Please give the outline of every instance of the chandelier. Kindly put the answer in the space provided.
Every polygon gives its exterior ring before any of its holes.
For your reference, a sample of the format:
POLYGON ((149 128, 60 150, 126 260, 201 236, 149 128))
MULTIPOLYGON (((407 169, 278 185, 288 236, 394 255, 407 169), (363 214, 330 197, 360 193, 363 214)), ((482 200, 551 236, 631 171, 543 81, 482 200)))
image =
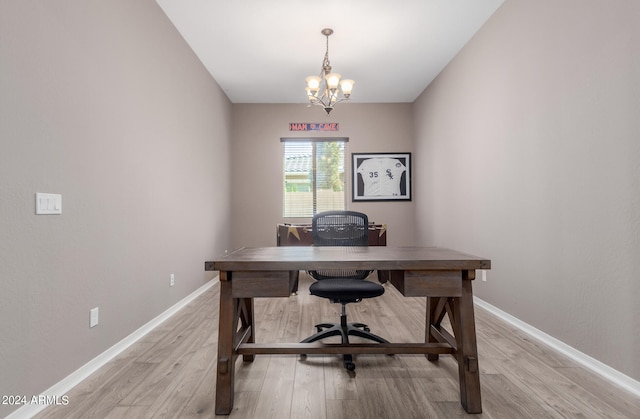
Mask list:
POLYGON ((341 80, 341 74, 331 72, 332 68, 328 57, 329 45, 329 36, 333 34, 333 30, 329 28, 325 28, 321 32, 326 38, 326 50, 322 65, 322 68, 319 76, 310 76, 306 78, 307 87, 306 90, 308 98, 311 104, 322 106, 328 115, 332 111, 335 104, 349 99, 355 81, 348 79, 341 80))

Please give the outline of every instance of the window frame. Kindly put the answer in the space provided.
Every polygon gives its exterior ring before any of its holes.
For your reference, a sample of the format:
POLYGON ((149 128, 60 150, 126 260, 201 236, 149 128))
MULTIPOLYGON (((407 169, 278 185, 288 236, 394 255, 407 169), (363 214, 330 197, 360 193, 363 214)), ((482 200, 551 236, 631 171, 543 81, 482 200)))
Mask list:
POLYGON ((286 186, 286 167, 283 167, 282 171, 283 178, 282 183, 283 187, 282 208, 282 215, 284 219, 292 220, 295 219, 308 219, 317 213, 317 168, 316 164, 317 150, 316 144, 324 142, 340 142, 344 143, 343 154, 343 176, 344 209, 347 209, 348 201, 347 197, 348 181, 347 171, 349 162, 347 158, 347 144, 349 141, 349 137, 281 137, 280 140, 283 145, 283 166, 286 164, 284 151, 287 143, 312 143, 312 184, 313 202, 311 210, 312 214, 309 216, 303 216, 287 215, 285 202, 286 186))

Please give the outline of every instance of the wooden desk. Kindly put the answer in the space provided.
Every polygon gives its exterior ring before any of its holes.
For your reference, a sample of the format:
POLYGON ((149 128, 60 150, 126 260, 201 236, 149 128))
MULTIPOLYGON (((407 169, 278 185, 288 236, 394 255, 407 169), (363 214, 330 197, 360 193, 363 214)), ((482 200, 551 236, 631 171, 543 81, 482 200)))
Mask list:
POLYGON ((220 271, 220 308, 215 413, 228 415, 233 408, 235 365, 238 355, 242 355, 245 362, 251 362, 257 354, 425 354, 429 360, 436 360, 440 354, 452 354, 458 365, 461 404, 468 413, 480 413, 482 409, 471 280, 475 278, 475 269, 491 269, 489 260, 442 248, 398 248, 377 246, 379 247, 283 247, 243 248, 212 261, 205 262, 205 271, 220 271), (340 269, 369 269, 389 271, 391 283, 406 297, 427 297, 425 339, 424 343, 325 344, 320 342, 301 344, 256 343, 253 297, 289 297, 295 281, 295 270, 340 269), (453 333, 449 333, 440 323, 448 315, 453 333))

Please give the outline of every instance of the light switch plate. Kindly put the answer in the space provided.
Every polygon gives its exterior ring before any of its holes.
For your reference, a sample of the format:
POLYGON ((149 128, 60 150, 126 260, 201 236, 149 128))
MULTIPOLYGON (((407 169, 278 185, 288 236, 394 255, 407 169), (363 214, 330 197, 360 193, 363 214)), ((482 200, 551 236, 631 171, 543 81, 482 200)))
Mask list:
POLYGON ((100 308, 96 307, 90 310, 90 326, 91 328, 97 326, 99 322, 99 309, 100 308))
POLYGON ((36 193, 36 215, 41 215, 62 214, 62 198, 61 194, 40 193, 36 193))

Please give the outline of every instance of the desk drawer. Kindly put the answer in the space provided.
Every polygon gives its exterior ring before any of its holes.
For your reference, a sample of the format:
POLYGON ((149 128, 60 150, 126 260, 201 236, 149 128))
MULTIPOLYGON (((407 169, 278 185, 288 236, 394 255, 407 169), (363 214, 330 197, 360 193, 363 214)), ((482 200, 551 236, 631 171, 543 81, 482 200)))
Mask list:
POLYGON ((436 271, 409 271, 405 272, 399 271, 391 271, 390 277, 390 281, 405 297, 418 297, 422 296, 439 297, 456 297, 461 296, 462 284, 462 271, 448 271, 438 270, 436 271))
POLYGON ((232 284, 232 297, 237 298, 272 297, 287 297, 291 295, 294 283, 297 276, 298 271, 279 271, 275 272, 232 272, 231 278, 232 284))

